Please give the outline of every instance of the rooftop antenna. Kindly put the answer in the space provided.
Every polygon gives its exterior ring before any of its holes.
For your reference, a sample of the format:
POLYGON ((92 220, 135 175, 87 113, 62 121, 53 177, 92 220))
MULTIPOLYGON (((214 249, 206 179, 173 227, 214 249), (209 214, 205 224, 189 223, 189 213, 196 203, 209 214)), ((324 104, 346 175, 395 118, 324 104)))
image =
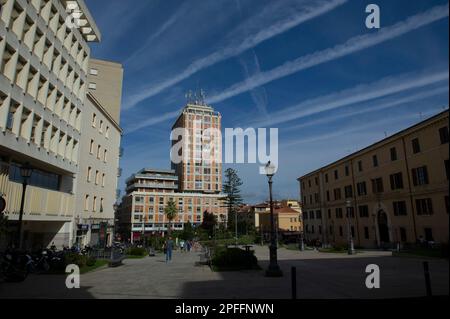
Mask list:
POLYGON ((388 134, 385 130, 384 133, 385 137, 389 136, 388 135, 388 134))

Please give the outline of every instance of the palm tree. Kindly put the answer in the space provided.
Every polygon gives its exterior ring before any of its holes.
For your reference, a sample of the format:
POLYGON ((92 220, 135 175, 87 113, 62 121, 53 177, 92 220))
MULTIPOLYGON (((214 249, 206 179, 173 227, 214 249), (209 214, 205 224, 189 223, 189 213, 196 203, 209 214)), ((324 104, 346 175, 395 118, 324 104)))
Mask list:
POLYGON ((176 218, 178 213, 177 210, 175 202, 171 199, 170 199, 164 211, 165 211, 166 218, 167 218, 169 222, 168 233, 169 235, 171 231, 171 222, 176 218))

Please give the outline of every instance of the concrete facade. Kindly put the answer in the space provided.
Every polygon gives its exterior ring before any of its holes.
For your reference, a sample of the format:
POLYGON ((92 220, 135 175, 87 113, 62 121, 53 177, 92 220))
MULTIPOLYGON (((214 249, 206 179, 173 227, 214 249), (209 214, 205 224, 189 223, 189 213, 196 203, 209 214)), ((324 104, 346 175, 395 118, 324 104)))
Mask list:
POLYGON ((6 216, 11 220, 17 220, 21 195, 21 182, 18 170, 23 163, 28 162, 35 168, 25 198, 24 237, 28 243, 45 246, 54 241, 56 245, 69 244, 71 240, 71 230, 75 207, 74 188, 74 174, 78 172, 80 154, 81 124, 88 83, 87 74, 90 52, 87 42, 99 40, 100 34, 83 1, 77 1, 86 23, 83 28, 69 28, 65 22, 70 12, 66 12, 66 1, 52 0, 1 0, 0 32, 0 138, 1 174, 0 192, 7 201, 6 216))
POLYGON ((356 245, 366 247, 389 246, 396 243, 411 244, 421 240, 430 242, 447 243, 449 239, 448 218, 449 209, 448 204, 449 155, 448 138, 448 110, 441 113, 366 148, 299 178, 306 238, 312 240, 320 240, 324 243, 345 245, 352 234, 356 245))

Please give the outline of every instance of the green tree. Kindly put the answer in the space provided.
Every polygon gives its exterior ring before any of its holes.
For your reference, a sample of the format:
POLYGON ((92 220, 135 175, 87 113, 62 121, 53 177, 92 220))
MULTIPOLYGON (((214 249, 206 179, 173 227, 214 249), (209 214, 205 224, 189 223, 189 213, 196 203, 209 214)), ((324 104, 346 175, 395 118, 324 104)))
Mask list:
POLYGON ((175 202, 171 199, 170 199, 167 205, 164 210, 166 217, 167 218, 169 222, 168 229, 168 234, 172 233, 171 232, 171 224, 173 220, 177 217, 178 213, 175 202))
POLYGON ((237 173, 237 171, 229 167, 225 172, 225 180, 223 186, 223 192, 227 195, 222 199, 224 204, 227 208, 228 212, 228 228, 235 232, 236 242, 237 242, 238 231, 237 212, 241 203, 242 205, 242 198, 240 194, 240 188, 243 184, 240 178, 237 173))
POLYGON ((208 236, 212 237, 214 233, 214 229, 217 223, 217 216, 216 216, 212 213, 207 212, 209 211, 205 211, 203 214, 203 220, 201 226, 200 224, 200 228, 204 230, 207 234, 208 236))
POLYGON ((188 220, 188 222, 184 224, 184 229, 180 232, 179 237, 180 239, 187 240, 192 240, 194 237, 194 230, 191 223, 188 220))

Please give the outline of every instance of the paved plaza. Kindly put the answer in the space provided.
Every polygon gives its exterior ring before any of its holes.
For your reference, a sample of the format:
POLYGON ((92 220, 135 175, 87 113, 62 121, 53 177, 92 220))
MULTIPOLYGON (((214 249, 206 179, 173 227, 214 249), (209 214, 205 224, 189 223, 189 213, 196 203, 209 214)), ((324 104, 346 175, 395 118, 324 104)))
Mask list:
MULTIPOLYGON (((390 252, 364 252, 351 256, 344 254, 322 253, 315 251, 295 251, 282 248, 278 250, 279 263, 284 272, 284 278, 268 278, 263 275, 268 263, 268 248, 259 246, 254 249, 263 270, 230 272, 212 272, 209 267, 195 265, 200 260, 199 253, 193 252, 187 253, 175 252, 172 263, 165 264, 163 255, 141 259, 127 259, 121 267, 99 269, 81 276, 81 288, 69 290, 65 286, 65 277, 58 275, 31 275, 24 283, 8 283, 0 282, 0 298, 221 298, 291 298, 290 268, 294 265, 297 269, 298 298, 385 298, 420 297, 425 295, 425 284, 422 263, 425 259, 421 258, 392 257, 390 252), (377 264, 381 271, 381 288, 369 290, 365 285, 366 274, 365 269, 368 264, 377 264)), ((449 295, 449 262, 443 259, 429 259, 433 295, 449 295)))

